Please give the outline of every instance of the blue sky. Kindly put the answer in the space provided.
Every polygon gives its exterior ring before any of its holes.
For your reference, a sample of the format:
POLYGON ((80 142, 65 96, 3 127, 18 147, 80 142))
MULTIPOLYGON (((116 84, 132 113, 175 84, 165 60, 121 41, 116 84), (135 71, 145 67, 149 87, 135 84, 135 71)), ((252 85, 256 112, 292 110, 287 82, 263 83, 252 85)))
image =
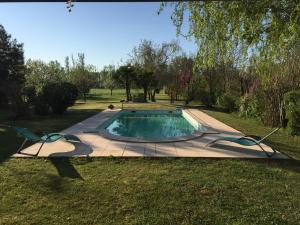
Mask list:
MULTIPOLYGON (((139 44, 141 39, 150 39, 157 43, 167 42, 173 40, 177 40, 176 34, 176 30, 170 18, 171 11, 168 7, 161 15, 157 15, 157 11, 160 3, 76 3, 71 13, 67 12, 66 3, 0 3, 0 22, 10 34, 20 42, 24 42, 25 55, 26 59, 41 59, 45 61, 53 60, 57 60, 63 63, 65 56, 81 52, 85 53, 87 63, 96 65, 99 70, 105 65, 109 64, 113 64, 117 65, 121 59, 126 60, 133 47, 139 44)), ((194 53, 196 49, 195 45, 192 41, 188 41, 183 38, 179 38, 179 42, 181 46, 186 53, 194 53)))

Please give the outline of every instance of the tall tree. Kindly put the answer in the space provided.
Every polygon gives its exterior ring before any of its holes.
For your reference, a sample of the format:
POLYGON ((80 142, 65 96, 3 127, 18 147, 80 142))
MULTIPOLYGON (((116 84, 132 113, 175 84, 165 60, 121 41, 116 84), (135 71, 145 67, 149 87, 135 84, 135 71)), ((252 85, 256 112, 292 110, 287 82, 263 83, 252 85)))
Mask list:
POLYGON ((41 91, 44 86, 49 83, 60 83, 66 81, 67 79, 65 71, 58 61, 51 61, 48 63, 46 63, 40 60, 27 60, 26 65, 26 85, 27 87, 31 86, 35 87, 37 93, 41 91))
POLYGON ((131 58, 131 62, 135 65, 149 72, 153 72, 153 76, 151 76, 153 79, 150 85, 148 90, 151 95, 151 100, 155 102, 155 96, 156 92, 160 90, 163 86, 165 82, 165 79, 167 71, 167 65, 178 50, 180 48, 176 42, 166 43, 159 45, 154 44, 151 40, 142 40, 138 47, 135 47, 132 52, 131 58))
POLYGON ((178 95, 182 95, 185 99, 186 103, 187 103, 191 100, 192 96, 192 87, 194 79, 194 73, 193 68, 194 60, 192 57, 188 57, 184 54, 178 56, 173 59, 172 60, 168 67, 168 73, 166 83, 167 91, 170 97, 171 104, 176 99, 177 101, 178 95))
POLYGON ((196 1, 186 2, 182 1, 174 3, 162 3, 160 11, 168 4, 173 8, 172 20, 177 29, 177 34, 182 35, 188 38, 194 38, 198 46, 198 50, 195 62, 195 67, 201 71, 205 72, 209 84, 213 83, 218 70, 222 74, 224 82, 224 90, 228 92, 230 86, 232 75, 237 74, 233 71, 239 69, 238 76, 240 80, 241 93, 247 95, 250 89, 255 89, 250 87, 249 81, 253 80, 248 72, 250 67, 259 82, 255 81, 252 85, 261 87, 255 90, 263 90, 263 93, 256 91, 260 96, 268 107, 264 108, 267 123, 273 125, 277 125, 284 122, 283 97, 283 93, 300 85, 296 82, 292 86, 290 81, 297 81, 291 74, 288 64, 292 61, 292 57, 300 45, 300 2, 296 0, 263 0, 261 1, 196 1), (187 33, 183 34, 181 29, 186 15, 188 16, 189 29, 187 33), (256 63, 249 62, 251 58, 256 58, 256 63), (231 72, 227 70, 231 68, 231 72))
POLYGON ((125 88, 126 92, 126 99, 127 101, 131 101, 132 100, 131 89, 132 84, 135 79, 136 75, 135 67, 130 64, 126 64, 128 65, 121 66, 116 70, 115 77, 116 81, 117 81, 123 84, 125 88))
POLYGON ((91 88, 96 86, 97 80, 97 74, 94 72, 96 71, 93 65, 86 65, 85 60, 85 56, 83 53, 79 53, 77 59, 75 59, 72 55, 72 66, 70 69, 70 81, 77 87, 79 94, 81 94, 85 102, 86 102, 88 92, 89 93, 91 88))
POLYGON ((136 71, 136 79, 135 77, 136 86, 143 89, 144 98, 143 101, 146 102, 147 102, 147 99, 149 88, 153 83, 155 80, 155 79, 154 75, 152 71, 148 71, 142 68, 137 68, 136 71))
POLYGON ((300 2, 296 0, 285 1, 287 0, 263 0, 261 1, 200 1, 168 3, 162 3, 160 11, 168 4, 173 8, 172 20, 177 29, 177 34, 195 38, 198 45, 197 66, 210 66, 214 64, 216 55, 225 56, 230 56, 233 50, 239 49, 243 60, 236 63, 246 63, 248 52, 252 50, 266 59, 273 61, 282 55, 282 51, 288 51, 299 42, 300 34, 300 16, 300 2), (181 29, 186 14, 188 14, 189 28, 188 34, 182 34, 181 29))
POLYGON ((5 94, 10 99, 12 104, 12 108, 15 113, 16 117, 27 115, 27 109, 26 105, 23 100, 21 91, 24 85, 25 80, 24 75, 25 71, 24 66, 24 57, 23 44, 17 43, 16 39, 12 39, 7 33, 2 25, 0 25, 0 93, 5 94))
POLYGON ((110 93, 112 97, 113 91, 113 90, 117 85, 116 78, 115 80, 115 75, 116 71, 114 66, 112 65, 107 65, 109 66, 105 66, 103 70, 102 70, 100 74, 101 78, 101 82, 104 87, 110 89, 110 93))

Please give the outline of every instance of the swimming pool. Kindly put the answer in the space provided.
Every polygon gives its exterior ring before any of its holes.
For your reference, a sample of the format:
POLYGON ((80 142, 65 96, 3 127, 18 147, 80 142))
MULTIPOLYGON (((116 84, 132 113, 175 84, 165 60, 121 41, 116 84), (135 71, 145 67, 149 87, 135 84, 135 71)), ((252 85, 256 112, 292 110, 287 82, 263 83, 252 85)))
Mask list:
POLYGON ((199 132, 202 128, 200 124, 186 113, 181 110, 167 111, 169 110, 122 110, 118 114, 97 128, 103 131, 102 133, 106 133, 108 137, 115 139, 124 139, 128 141, 132 140, 149 141, 161 141, 166 140, 171 141, 180 139, 184 137, 192 138, 194 134, 199 134, 199 132))

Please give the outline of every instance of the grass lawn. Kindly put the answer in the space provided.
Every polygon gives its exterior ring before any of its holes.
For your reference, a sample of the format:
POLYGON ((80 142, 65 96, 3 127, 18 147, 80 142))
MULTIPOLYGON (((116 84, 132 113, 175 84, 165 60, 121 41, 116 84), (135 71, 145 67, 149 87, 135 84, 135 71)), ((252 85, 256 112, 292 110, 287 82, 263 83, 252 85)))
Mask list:
MULTIPOLYGON (((59 131, 104 109, 111 103, 119 107, 119 101, 124 98, 124 90, 116 90, 111 98, 108 90, 92 90, 92 96, 86 103, 79 101, 63 116, 34 117, 30 120, 11 121, 8 117, 8 112, 0 111, 0 224, 186 224, 300 224, 300 143, 299 138, 290 137, 282 130, 268 140, 275 148, 293 157, 291 160, 187 159, 154 159, 138 158, 134 159, 112 158, 98 159, 94 158, 78 159, 63 158, 59 159, 16 159, 8 158, 22 141, 9 129, 10 125, 26 126, 37 133, 59 131)), ((258 121, 239 119, 237 115, 205 110, 205 112, 247 134, 262 136, 273 128, 264 127, 258 121)), ((158 104, 135 104, 125 105, 125 108, 175 108, 168 103, 167 96, 160 94, 158 98, 158 104)))

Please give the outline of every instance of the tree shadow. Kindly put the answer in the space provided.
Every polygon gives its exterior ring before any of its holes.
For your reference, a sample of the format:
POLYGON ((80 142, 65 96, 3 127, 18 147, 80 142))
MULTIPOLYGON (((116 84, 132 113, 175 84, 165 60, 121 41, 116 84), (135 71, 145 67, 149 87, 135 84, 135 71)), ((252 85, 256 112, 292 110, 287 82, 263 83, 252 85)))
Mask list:
MULTIPOLYGON (((0 111, 0 165, 4 162, 8 160, 11 156, 15 154, 25 138, 20 138, 12 128, 11 130, 11 126, 16 126, 25 127, 37 134, 42 136, 44 134, 40 131, 47 133, 55 132, 58 130, 62 130, 100 112, 103 110, 87 109, 69 109, 68 112, 61 116, 54 115, 40 116, 36 115, 30 119, 26 120, 9 120, 10 111, 0 111)), ((25 148, 33 144, 32 142, 28 142, 24 147, 25 148)))
POLYGON ((93 150, 89 145, 82 143, 74 143, 72 144, 76 147, 73 151, 67 152, 59 152, 53 153, 48 156, 51 163, 54 165, 58 172, 61 177, 66 177, 83 180, 82 176, 79 173, 71 162, 71 157, 78 156, 82 156, 89 157, 89 156, 93 151, 93 150))
POLYGON ((69 157, 62 157, 60 158, 49 158, 49 160, 56 169, 60 177, 66 177, 76 179, 84 180, 80 174, 71 162, 69 157))
MULTIPOLYGON (((267 166, 274 168, 280 168, 284 170, 288 170, 293 172, 300 173, 300 161, 294 158, 287 153, 287 152, 297 154, 299 154, 299 149, 295 148, 295 147, 278 142, 274 142, 269 140, 264 140, 263 143, 271 147, 277 151, 278 151, 283 155, 289 157, 286 159, 275 158, 273 157, 269 158, 249 159, 243 158, 245 159, 240 159, 240 160, 254 163, 267 166)), ((249 135, 255 139, 259 140, 262 137, 254 135, 249 135)), ((228 149, 231 150, 232 146, 228 149)))
MULTIPOLYGON (((24 139, 21 138, 16 136, 15 132, 7 125, 0 125, 0 165, 7 160, 13 155, 16 153, 18 148, 21 144, 24 139)), ((28 146, 33 143, 26 143, 28 144, 24 147, 28 147, 28 146)))
POLYGON ((277 168, 298 173, 300 173, 300 161, 295 159, 242 159, 240 160, 254 163, 268 167, 277 168))

